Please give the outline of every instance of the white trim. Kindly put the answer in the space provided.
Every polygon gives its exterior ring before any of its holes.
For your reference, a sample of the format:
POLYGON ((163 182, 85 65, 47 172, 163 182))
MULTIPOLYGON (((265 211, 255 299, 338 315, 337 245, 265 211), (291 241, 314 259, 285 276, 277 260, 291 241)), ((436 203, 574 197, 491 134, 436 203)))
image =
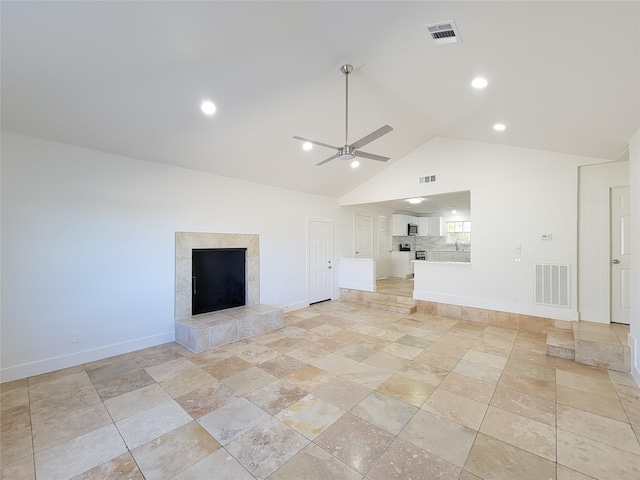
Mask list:
MULTIPOLYGON (((330 298, 333 299, 335 294, 334 287, 336 285, 337 265, 336 259, 334 256, 334 238, 335 234, 334 223, 332 219, 307 218, 306 219, 306 273, 305 278, 306 284, 306 306, 309 306, 311 298, 310 291, 311 286, 310 279, 310 223, 315 222, 330 223, 331 234, 330 236, 331 242, 329 255, 331 259, 332 271, 330 278, 331 284, 329 288, 330 294, 330 298)), ((293 305, 301 305, 305 302, 299 302, 293 305)), ((292 309, 303 308, 305 307, 298 307, 292 309)), ((285 311, 288 311, 285 306, 285 311)))
POLYGON ((50 372, 91 362, 122 354, 128 353, 142 349, 175 341, 175 331, 171 332, 145 337, 134 340, 60 356, 36 361, 5 368, 0 370, 0 376, 1 382, 9 381, 19 379, 50 372))
POLYGON ((636 385, 640 387, 640 370, 638 358, 639 352, 638 354, 639 341, 635 338, 629 332, 628 337, 628 345, 631 349, 631 374, 636 384, 636 385))
POLYGON ((525 304, 519 304, 511 302, 503 301, 443 294, 439 294, 431 292, 414 290, 413 297, 416 300, 420 300, 462 306, 505 312, 550 318, 555 320, 574 321, 578 321, 578 312, 564 308, 544 307, 539 307, 535 305, 525 304))
POLYGON ((284 312, 288 312, 305 308, 309 306, 309 303, 306 301, 301 301, 303 302, 299 302, 292 304, 282 306, 279 308, 282 308, 284 312))
POLYGON ((352 242, 352 256, 355 258, 374 258, 373 245, 373 234, 374 232, 373 227, 373 223, 374 215, 367 213, 360 213, 354 211, 352 221, 353 221, 352 242), (371 229, 369 239, 369 250, 371 253, 371 257, 357 257, 356 246, 355 230, 356 222, 356 216, 368 217, 370 220, 371 229))

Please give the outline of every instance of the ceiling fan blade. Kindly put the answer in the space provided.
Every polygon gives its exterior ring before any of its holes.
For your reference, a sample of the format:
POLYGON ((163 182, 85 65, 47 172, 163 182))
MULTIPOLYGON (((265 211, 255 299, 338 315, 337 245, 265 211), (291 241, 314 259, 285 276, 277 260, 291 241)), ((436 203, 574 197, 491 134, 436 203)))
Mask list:
POLYGON ((319 163, 316 164, 316 166, 319 166, 329 162, 330 161, 335 159, 339 157, 339 155, 341 154, 337 153, 336 154, 324 160, 319 163))
POLYGON ((355 154, 356 157, 359 157, 385 162, 391 159, 390 158, 365 152, 360 151, 356 151, 355 154))
POLYGON ((357 149, 362 147, 382 136, 392 131, 394 129, 388 125, 386 125, 364 137, 350 145, 353 148, 357 149))
POLYGON ((333 149, 338 150, 341 148, 339 147, 312 140, 297 136, 293 136, 294 139, 297 139, 305 142, 309 142, 313 144, 333 149))

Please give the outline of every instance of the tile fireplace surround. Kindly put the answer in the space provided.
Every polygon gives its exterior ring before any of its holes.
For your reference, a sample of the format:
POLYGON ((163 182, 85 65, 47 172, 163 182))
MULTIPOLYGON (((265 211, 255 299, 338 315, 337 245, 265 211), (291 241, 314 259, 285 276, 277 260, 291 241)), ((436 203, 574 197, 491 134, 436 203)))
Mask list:
POLYGON ((281 309, 260 304, 259 236, 254 234, 231 234, 176 232, 175 241, 175 329, 176 341, 195 352, 199 352, 283 326, 283 313, 281 309), (247 297, 245 306, 192 316, 192 250, 207 248, 246 248, 246 285, 247 297))

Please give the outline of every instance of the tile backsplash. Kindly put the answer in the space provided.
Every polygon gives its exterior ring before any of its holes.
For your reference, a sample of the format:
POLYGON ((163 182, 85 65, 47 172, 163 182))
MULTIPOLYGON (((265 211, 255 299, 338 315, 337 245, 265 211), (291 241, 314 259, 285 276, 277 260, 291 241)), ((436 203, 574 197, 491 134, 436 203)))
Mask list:
MULTIPOLYGON (((446 244, 446 236, 392 236, 392 250, 400 250, 400 243, 410 243, 412 251, 420 250, 429 251, 436 250, 438 251, 455 250, 455 246, 446 244)), ((464 250, 469 251, 471 250, 470 246, 465 245, 464 250)))

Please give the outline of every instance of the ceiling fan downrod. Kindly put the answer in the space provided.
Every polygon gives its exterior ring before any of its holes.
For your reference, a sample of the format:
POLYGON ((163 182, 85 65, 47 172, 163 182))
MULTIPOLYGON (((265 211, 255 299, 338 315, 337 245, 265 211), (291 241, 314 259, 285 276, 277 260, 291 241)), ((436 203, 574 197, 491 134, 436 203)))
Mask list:
POLYGON ((344 64, 346 65, 341 66, 341 71, 345 76, 345 84, 346 82, 345 95, 345 146, 349 145, 348 144, 348 82, 349 74, 353 71, 353 67, 349 64, 344 64))

